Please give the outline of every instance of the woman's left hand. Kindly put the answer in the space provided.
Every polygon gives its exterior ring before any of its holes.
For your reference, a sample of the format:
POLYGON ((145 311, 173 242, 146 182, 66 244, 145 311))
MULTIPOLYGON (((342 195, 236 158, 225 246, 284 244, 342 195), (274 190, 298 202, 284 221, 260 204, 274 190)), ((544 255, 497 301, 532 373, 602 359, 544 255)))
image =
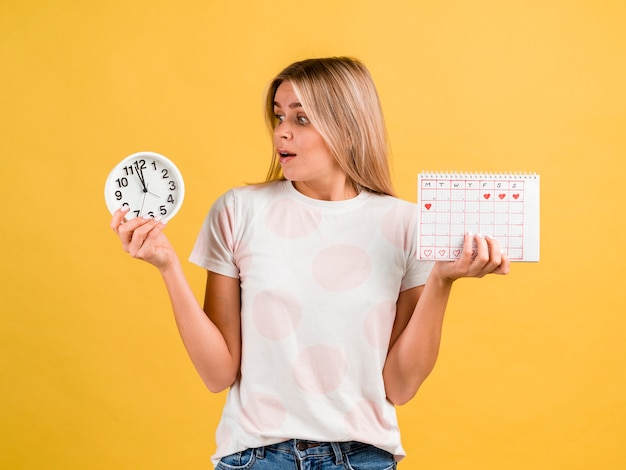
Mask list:
POLYGON ((488 236, 465 234, 462 253, 459 259, 451 262, 438 262, 435 268, 442 279, 452 282, 460 278, 467 277, 481 278, 488 274, 498 274, 505 275, 509 273, 510 265, 510 261, 504 252, 502 252, 498 243, 494 238, 488 236))

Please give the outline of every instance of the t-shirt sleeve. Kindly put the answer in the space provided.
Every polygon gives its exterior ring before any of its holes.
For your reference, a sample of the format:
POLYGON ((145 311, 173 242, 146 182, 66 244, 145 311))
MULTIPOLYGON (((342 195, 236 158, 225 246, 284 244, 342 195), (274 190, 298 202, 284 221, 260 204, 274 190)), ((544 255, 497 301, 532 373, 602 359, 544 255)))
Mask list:
POLYGON ((216 200, 205 219, 190 255, 189 261, 210 271, 230 277, 239 278, 239 271, 234 258, 234 250, 236 233, 235 218, 235 192, 231 190, 216 200))
POLYGON ((401 284, 401 291, 405 290, 425 284, 434 265, 434 261, 422 260, 418 259, 417 252, 417 210, 415 210, 412 215, 411 219, 407 226, 408 233, 407 238, 411 241, 405 252, 407 269, 401 284))

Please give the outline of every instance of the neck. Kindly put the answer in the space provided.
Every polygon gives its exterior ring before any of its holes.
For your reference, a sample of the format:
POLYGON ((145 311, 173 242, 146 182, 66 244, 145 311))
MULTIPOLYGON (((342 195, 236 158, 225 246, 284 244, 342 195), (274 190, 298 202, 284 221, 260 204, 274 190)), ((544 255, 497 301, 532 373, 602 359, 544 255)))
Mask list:
POLYGON ((342 184, 326 185, 314 184, 310 182, 300 181, 292 182, 295 189, 304 195, 313 199, 332 201, 339 201, 351 199, 357 196, 358 192, 354 186, 349 181, 345 180, 342 184))

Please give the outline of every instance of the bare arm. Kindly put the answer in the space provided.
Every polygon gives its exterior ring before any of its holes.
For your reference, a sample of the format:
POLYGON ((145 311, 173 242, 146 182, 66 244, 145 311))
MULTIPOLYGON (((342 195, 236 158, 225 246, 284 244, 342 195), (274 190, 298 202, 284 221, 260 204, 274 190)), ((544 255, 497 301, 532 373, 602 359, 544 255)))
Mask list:
POLYGON ((138 218, 122 223, 125 213, 117 211, 112 218, 111 227, 118 235, 125 251, 135 258, 141 259, 157 267, 166 285, 181 338, 192 361, 203 381, 211 391, 218 392, 232 385, 239 372, 241 349, 240 324, 240 293, 239 280, 208 272, 204 309, 200 306, 184 274, 178 257, 163 232, 164 224, 152 219, 138 218))
POLYGON ((439 351, 444 314, 446 309, 453 282, 462 277, 482 277, 489 273, 500 274, 507 274, 509 269, 509 260, 501 253, 496 240, 475 237, 477 248, 476 257, 472 258, 472 238, 468 234, 465 239, 462 257, 457 261, 436 263, 425 285, 401 293, 398 300, 396 321, 394 325, 389 351, 383 372, 383 376, 388 399, 395 404, 404 404, 412 398, 434 367, 439 351))

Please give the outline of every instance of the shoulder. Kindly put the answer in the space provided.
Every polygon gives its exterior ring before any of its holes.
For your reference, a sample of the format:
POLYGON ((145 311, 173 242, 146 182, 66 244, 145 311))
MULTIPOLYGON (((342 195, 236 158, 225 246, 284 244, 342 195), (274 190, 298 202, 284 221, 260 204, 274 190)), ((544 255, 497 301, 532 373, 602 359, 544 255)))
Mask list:
POLYGON ((216 199, 215 205, 220 206, 233 206, 237 205, 263 201, 275 197, 282 192, 282 181, 273 181, 273 182, 253 184, 231 188, 216 199))
POLYGON ((417 204, 391 196, 371 193, 368 198, 367 203, 372 207, 377 207, 386 214, 387 217, 394 218, 400 218, 410 220, 415 218, 417 214, 417 204))

